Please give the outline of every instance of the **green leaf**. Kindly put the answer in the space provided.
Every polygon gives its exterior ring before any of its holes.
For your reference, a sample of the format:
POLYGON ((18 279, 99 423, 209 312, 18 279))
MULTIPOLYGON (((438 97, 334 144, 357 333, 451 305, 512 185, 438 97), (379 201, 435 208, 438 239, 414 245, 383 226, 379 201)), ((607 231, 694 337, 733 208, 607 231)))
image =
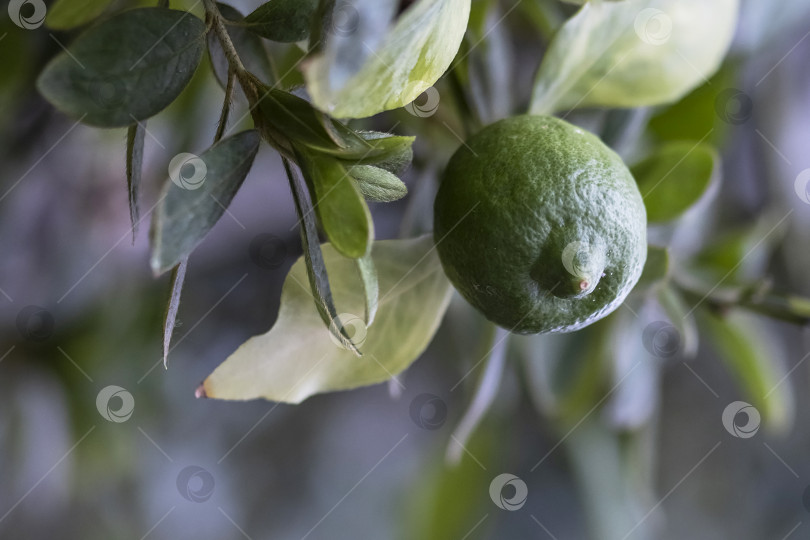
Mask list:
MULTIPOLYGON (((240 58, 247 70, 266 82, 272 82, 273 78, 269 57, 260 37, 237 25, 227 25, 228 33, 240 58)), ((209 56, 216 78, 222 87, 226 89, 229 65, 218 39, 214 32, 210 32, 207 39, 209 56)), ((226 24, 230 21, 238 22, 243 20, 242 14, 236 9, 226 4, 216 3, 220 13, 226 19, 226 24)))
MULTIPOLYGON (((399 529, 402 538, 430 540, 464 539, 465 534, 469 540, 491 537, 487 533, 493 523, 488 520, 476 526, 494 508, 488 489, 495 475, 491 468, 505 466, 510 461, 503 451, 503 441, 510 436, 510 424, 504 416, 485 420, 465 446, 467 451, 458 466, 448 467, 446 461, 439 461, 435 452, 430 452, 420 463, 420 474, 411 476, 403 486, 403 497, 399 498, 398 509, 403 515, 399 529), (475 527, 476 535, 468 534, 475 527), (481 465, 487 463, 488 470, 481 465)), ((429 416, 435 412, 427 406, 429 416)))
POLYGON ((187 258, 185 258, 172 270, 171 279, 171 289, 164 319, 163 356, 164 367, 166 367, 173 332, 176 325, 176 320, 187 267, 187 258))
POLYGON ((358 188, 352 180, 344 166, 336 159, 296 149, 297 160, 310 189, 316 212, 327 236, 337 250, 347 257, 354 258, 362 257, 368 253, 374 235, 373 222, 368 208, 358 188))
POLYGON ((737 21, 738 0, 639 0, 620 2, 589 2, 567 21, 553 39, 539 69, 534 88, 530 110, 532 114, 547 114, 572 108, 589 106, 632 107, 657 105, 676 101, 700 84, 717 70, 731 42, 737 21))
POLYGON ((485 347, 483 354, 486 362, 477 382, 474 394, 468 407, 451 436, 452 441, 448 445, 446 452, 446 459, 449 464, 456 466, 461 462, 470 439, 494 403, 505 369, 509 334, 508 330, 489 324, 487 334, 484 339, 485 347))
POLYGON ((755 221, 714 236, 709 243, 688 262, 690 273, 696 275, 709 289, 720 281, 733 285, 762 279, 766 276, 769 263, 775 250, 780 246, 789 230, 788 223, 781 212, 767 212, 755 221))
POLYGON ((133 243, 137 234, 140 219, 139 214, 139 191, 142 175, 144 142, 146 130, 144 124, 138 123, 128 127, 126 154, 126 170, 129 200, 129 206, 133 240, 133 243))
POLYGON ((608 369, 616 322, 616 316, 609 316, 574 334, 553 334, 529 336, 512 335, 511 340, 520 348, 530 394, 539 412, 554 418, 569 426, 573 425, 603 399, 606 391, 605 382, 610 376, 608 369))
POLYGON ((640 493, 633 481, 641 465, 638 459, 629 459, 624 450, 627 438, 608 427, 595 415, 584 419, 575 429, 560 434, 584 506, 590 538, 597 538, 601 540, 622 540, 633 536, 639 538, 651 538, 656 526, 646 521, 645 509, 649 505, 644 492, 640 493))
POLYGON ((732 62, 726 62, 712 77, 673 105, 655 111, 649 122, 649 132, 658 142, 693 140, 703 140, 720 148, 731 126, 745 120, 752 109, 746 106, 747 95, 741 92, 734 94, 732 99, 723 99, 723 95, 728 95, 728 89, 738 85, 735 74, 735 68, 732 62))
POLYGON ((684 358, 689 359, 695 357, 698 351, 699 337, 696 320, 694 316, 678 291, 671 286, 665 286, 658 291, 657 298, 658 302, 669 320, 673 324, 677 330, 680 338, 680 345, 679 354, 684 358))
POLYGON ((600 416, 616 430, 639 430, 653 418, 660 403, 660 379, 662 368, 661 354, 656 354, 655 343, 647 340, 648 328, 654 328, 653 333, 658 334, 654 323, 648 325, 649 319, 643 310, 637 315, 629 310, 622 310, 611 315, 614 324, 607 342, 610 372, 604 412, 600 416))
POLYGON ((362 118, 409 104, 440 78, 450 65, 462 41, 470 11, 470 0, 419 0, 403 13, 393 26, 386 31, 385 25, 361 25, 375 30, 375 36, 365 36, 359 27, 347 35, 333 33, 320 53, 312 56, 303 69, 308 91, 317 107, 338 118, 362 118))
POLYGON ((379 282, 375 266, 371 255, 368 254, 360 258, 356 259, 358 268, 362 281, 366 299, 365 310, 365 322, 366 326, 370 326, 374 321, 378 307, 379 301, 379 282))
POLYGON ((348 167, 348 172, 357 182, 360 191, 364 197, 368 200, 380 202, 390 202, 403 198, 407 193, 407 187, 397 176, 383 169, 369 165, 357 165, 348 167))
POLYGON ((258 106, 260 112, 259 123, 267 140, 277 146, 305 146, 312 151, 337 157, 349 164, 372 164, 396 174, 401 173, 410 163, 413 156, 412 146, 415 136, 398 136, 374 131, 358 132, 335 120, 313 107, 310 102, 291 93, 266 86, 262 88, 258 106))
POLYGON ((677 218, 699 201, 719 174, 719 156, 713 147, 702 143, 674 142, 665 145, 649 157, 631 167, 631 171, 636 180, 646 207, 648 222, 655 223, 667 222, 677 218))
POLYGON ((777 431, 788 427, 793 417, 793 397, 790 383, 786 381, 783 367, 777 358, 778 347, 763 330, 761 320, 735 311, 722 318, 704 309, 697 311, 699 326, 706 334, 715 349, 738 382, 748 401, 757 408, 766 424, 777 431))
POLYGON ((272 0, 262 5, 245 18, 244 27, 248 30, 266 39, 281 42, 292 42, 304 40, 308 36, 313 16, 318 4, 318 0, 272 0))
POLYGON ((416 137, 410 136, 397 136, 387 133, 372 131, 354 131, 338 121, 331 121, 330 126, 334 131, 333 137, 339 142, 340 149, 327 149, 326 152, 345 160, 360 164, 372 164, 385 169, 395 174, 399 174, 405 170, 413 158, 412 144, 416 137))
POLYGON ((668 279, 670 268, 670 257, 668 248, 648 245, 647 252, 647 256, 642 273, 633 291, 644 291, 657 284, 668 279))
MULTIPOLYGON (((306 285, 306 267, 300 258, 292 268, 283 286, 279 316, 273 328, 266 334, 250 338, 203 382, 204 395, 212 398, 241 400, 259 398, 296 404, 314 394, 357 387, 385 381, 404 370, 421 354, 432 338, 443 316, 453 289, 444 275, 431 235, 415 239, 379 241, 375 243, 371 254, 378 272, 381 293, 378 312, 374 325, 366 330, 359 316, 351 319, 357 337, 366 337, 361 346, 364 356, 360 359, 331 339, 311 301, 311 291, 306 285)), ((354 262, 341 256, 330 244, 324 244, 323 251, 336 301, 349 313, 360 313, 364 309, 365 299, 354 262)))
POLYGON ((91 21, 103 13, 107 7, 111 4, 112 0, 57 0, 48 10, 45 22, 47 27, 56 30, 69 30, 87 23, 91 21))
POLYGON ((116 15, 85 32, 64 52, 55 57, 46 67, 37 81, 37 87, 44 97, 59 110, 88 124, 101 127, 127 127, 135 121, 142 121, 158 113, 175 100, 190 81, 201 58, 204 45, 205 24, 190 13, 154 7, 129 10, 116 15))
POLYGON ((171 180, 167 181, 162 191, 161 198, 153 214, 152 223, 152 250, 151 265, 154 272, 160 274, 175 266, 188 256, 220 218, 238 190, 250 169, 259 146, 259 136, 256 130, 248 130, 222 140, 198 156, 190 154, 180 154, 173 159, 169 169, 171 180))
MULTIPOLYGON (((322 320, 332 335, 344 347, 358 356, 362 355, 341 322, 333 299, 326 267, 320 245, 314 211, 310 200, 288 160, 284 157, 283 162, 290 185, 300 226, 301 239, 304 250, 304 260, 313 301, 322 320)), ((367 309, 369 306, 369 289, 366 288, 367 309)))
POLYGON ((331 128, 331 120, 304 99, 290 93, 274 88, 265 87, 260 90, 258 106, 260 114, 260 119, 266 138, 277 143, 287 141, 291 141, 299 146, 304 145, 319 152, 338 151, 344 143, 331 128))

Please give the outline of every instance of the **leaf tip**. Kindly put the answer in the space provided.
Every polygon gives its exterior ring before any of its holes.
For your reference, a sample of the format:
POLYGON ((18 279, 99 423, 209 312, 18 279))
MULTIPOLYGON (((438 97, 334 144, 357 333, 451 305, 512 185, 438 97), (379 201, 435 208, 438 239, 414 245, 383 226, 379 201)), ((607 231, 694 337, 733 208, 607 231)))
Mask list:
POLYGON ((203 382, 195 389, 195 393, 194 394, 196 399, 208 398, 208 396, 205 387, 205 383, 203 382))
POLYGON ((154 255, 150 260, 150 267, 152 271, 153 277, 157 278, 161 276, 167 269, 164 264, 163 266, 158 255, 154 255))

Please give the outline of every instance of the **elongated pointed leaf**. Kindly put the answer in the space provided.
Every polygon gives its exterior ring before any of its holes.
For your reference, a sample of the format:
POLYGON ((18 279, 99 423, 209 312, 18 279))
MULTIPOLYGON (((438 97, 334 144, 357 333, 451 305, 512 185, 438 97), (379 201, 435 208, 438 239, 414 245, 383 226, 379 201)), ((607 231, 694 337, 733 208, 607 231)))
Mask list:
MULTIPOLYGON (((359 358, 332 340, 312 302, 303 259, 299 259, 292 268, 283 286, 279 317, 270 332, 247 341, 204 381, 202 391, 207 397, 240 400, 258 398, 297 403, 316 393, 353 388, 385 381, 404 370, 421 354, 432 338, 445 312, 452 290, 435 252, 432 237, 428 235, 416 239, 375 242, 372 256, 379 275, 380 289, 379 309, 374 325, 366 330, 359 316, 351 321, 356 338, 365 337, 361 346, 364 356, 359 358)), ((355 262, 340 256, 331 245, 324 244, 323 251, 336 301, 348 313, 362 313, 365 301, 355 262)))
POLYGON ((244 28, 266 39, 281 42, 293 42, 303 40, 307 38, 312 23, 312 19, 318 5, 318 0, 270 0, 260 6, 246 17, 244 23, 244 28))
POLYGON ((365 200, 346 169, 338 160, 304 151, 297 153, 299 164, 312 194, 315 210, 326 234, 336 249, 345 256, 352 258, 358 258, 367 254, 373 238, 373 222, 365 200))
POLYGON ((145 125, 138 123, 129 127, 127 137, 126 160, 126 168, 129 204, 133 242, 137 234, 140 219, 139 214, 139 191, 142 174, 144 141, 145 137, 145 125))
POLYGON ((260 91, 258 107, 264 126, 269 132, 264 135, 271 140, 279 138, 323 152, 332 151, 337 151, 344 145, 328 127, 331 121, 324 114, 313 107, 308 101, 293 94, 274 88, 265 87, 260 91))
POLYGON ((171 280, 171 289, 165 315, 164 322, 163 357, 164 367, 167 366, 168 355, 170 350, 171 340, 176 323, 182 289, 184 283, 187 266, 187 259, 183 259, 172 271, 171 280))
POLYGON ((61 111, 88 124, 103 127, 125 127, 155 115, 176 99, 191 79, 201 58, 204 45, 205 24, 201 20, 187 12, 154 7, 129 10, 116 15, 85 32, 64 52, 53 59, 38 78, 37 87, 44 97, 61 111))
POLYGON ((480 374, 471 402, 453 433, 445 455, 448 463, 452 465, 458 465, 473 434, 494 402, 504 372, 509 333, 507 330, 491 325, 485 352, 486 363, 480 374))
POLYGON ((662 368, 661 359, 655 356, 647 349, 648 343, 644 340, 646 327, 649 321, 643 308, 638 316, 628 310, 622 310, 612 315, 614 326, 608 339, 608 362, 611 367, 610 384, 611 392, 606 396, 604 417, 615 428, 626 430, 634 430, 642 428, 654 415, 658 407, 660 398, 660 375, 662 368))
POLYGON ((597 414, 582 418, 575 429, 559 433, 580 493, 585 511, 589 533, 586 537, 604 540, 623 540, 634 536, 638 538, 653 538, 655 527, 644 517, 649 504, 644 498, 644 494, 633 483, 641 465, 637 457, 627 455, 628 437, 601 422, 597 414))
POLYGON ((260 138, 257 130, 248 130, 222 140, 198 156, 187 154, 177 156, 170 166, 171 179, 166 182, 152 220, 152 252, 151 263, 154 273, 159 274, 173 267, 187 257, 222 216, 250 170, 259 145, 260 138))
POLYGON ((745 399, 755 406, 768 426, 778 431, 787 428, 792 421, 794 409, 792 389, 778 357, 777 347, 762 330, 761 321, 756 321, 755 317, 737 312, 730 313, 723 319, 703 309, 698 312, 698 320, 700 327, 739 384, 745 399))
POLYGON ((697 354, 699 338, 696 320, 693 314, 689 312, 689 308, 680 294, 672 286, 665 286, 660 289, 657 295, 657 299, 670 321, 677 329, 680 341, 678 354, 686 359, 692 358, 697 354))
POLYGON ((283 159, 284 165, 290 185, 299 222, 302 245, 304 250, 304 260, 313 301, 322 321, 341 345, 360 357, 361 353, 341 323, 332 295, 326 267, 318 236, 314 210, 305 190, 287 159, 283 159))
POLYGON ((368 2, 355 1, 350 4, 359 18, 353 28, 331 33, 323 50, 312 58, 304 67, 305 80, 314 105, 338 118, 362 118, 409 104, 436 82, 449 67, 462 41, 470 11, 470 0, 419 0, 405 11, 389 31, 377 21, 364 21, 363 17, 372 12, 365 9, 368 2))
POLYGON ((82 25, 91 21, 103 13, 108 6, 112 3, 112 0, 57 0, 48 10, 45 22, 46 26, 55 30, 68 30, 82 25))
POLYGON ((366 326, 370 326, 375 319, 379 301, 379 282, 374 262, 370 254, 357 259, 358 268, 362 281, 366 300, 365 311, 365 322, 366 326))
POLYGON ((646 208, 648 221, 653 223, 668 222, 680 216, 699 201, 719 175, 719 156, 712 146, 687 142, 677 142, 665 145, 661 149, 631 168, 631 172, 636 180, 646 208))
POLYGON ((737 23, 738 0, 631 0, 620 2, 588 2, 557 33, 544 57, 536 79, 530 110, 532 114, 548 114, 577 107, 599 106, 620 107, 634 107, 670 103, 679 99, 712 75, 718 68, 729 47, 737 23))

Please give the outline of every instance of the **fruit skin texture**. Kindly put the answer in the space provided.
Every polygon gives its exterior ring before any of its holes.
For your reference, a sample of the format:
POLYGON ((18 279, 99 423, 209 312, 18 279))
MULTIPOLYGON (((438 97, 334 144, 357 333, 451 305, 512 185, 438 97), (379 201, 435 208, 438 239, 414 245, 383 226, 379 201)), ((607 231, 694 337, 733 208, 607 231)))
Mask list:
POLYGON ((434 204, 434 238, 446 274, 464 298, 495 323, 515 333, 571 332, 601 319, 618 307, 639 279, 646 257, 646 211, 636 183, 621 158, 592 134, 554 117, 525 115, 505 119, 488 126, 465 143, 453 155, 445 171, 434 204))

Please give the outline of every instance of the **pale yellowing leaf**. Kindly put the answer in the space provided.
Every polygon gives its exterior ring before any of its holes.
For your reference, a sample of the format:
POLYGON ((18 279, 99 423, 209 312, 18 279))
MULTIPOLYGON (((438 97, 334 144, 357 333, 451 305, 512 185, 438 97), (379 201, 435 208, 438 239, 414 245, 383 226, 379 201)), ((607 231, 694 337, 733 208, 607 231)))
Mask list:
POLYGON ((738 0, 627 0, 623 2, 589 2, 564 24, 553 40, 543 60, 536 79, 530 110, 532 114, 546 114, 585 106, 629 107, 648 106, 674 102, 701 84, 717 70, 729 47, 737 22, 738 0))
POLYGON ((465 32, 470 10, 470 0, 419 0, 408 8, 387 32, 376 50, 369 51, 360 43, 355 44, 354 50, 368 54, 360 67, 347 74, 356 63, 357 58, 346 58, 346 43, 351 40, 363 40, 362 33, 346 36, 331 36, 323 50, 306 63, 303 70, 308 90, 316 106, 338 118, 362 118, 409 104, 436 82, 449 67, 459 48, 465 32))
POLYGON ((313 303, 303 259, 298 259, 283 284, 279 316, 273 328, 265 334, 249 339, 207 378, 197 393, 210 398, 241 400, 260 398, 283 402, 298 403, 314 394, 363 386, 385 381, 403 371, 420 355, 430 342, 445 312, 452 290, 435 251, 432 236, 428 235, 415 239, 378 241, 373 244, 372 256, 379 280, 379 301, 376 317, 371 327, 365 327, 363 314, 366 308, 366 298, 355 260, 343 257, 329 244, 322 246, 335 303, 342 312, 339 318, 364 356, 359 357, 342 347, 325 326, 313 303))

